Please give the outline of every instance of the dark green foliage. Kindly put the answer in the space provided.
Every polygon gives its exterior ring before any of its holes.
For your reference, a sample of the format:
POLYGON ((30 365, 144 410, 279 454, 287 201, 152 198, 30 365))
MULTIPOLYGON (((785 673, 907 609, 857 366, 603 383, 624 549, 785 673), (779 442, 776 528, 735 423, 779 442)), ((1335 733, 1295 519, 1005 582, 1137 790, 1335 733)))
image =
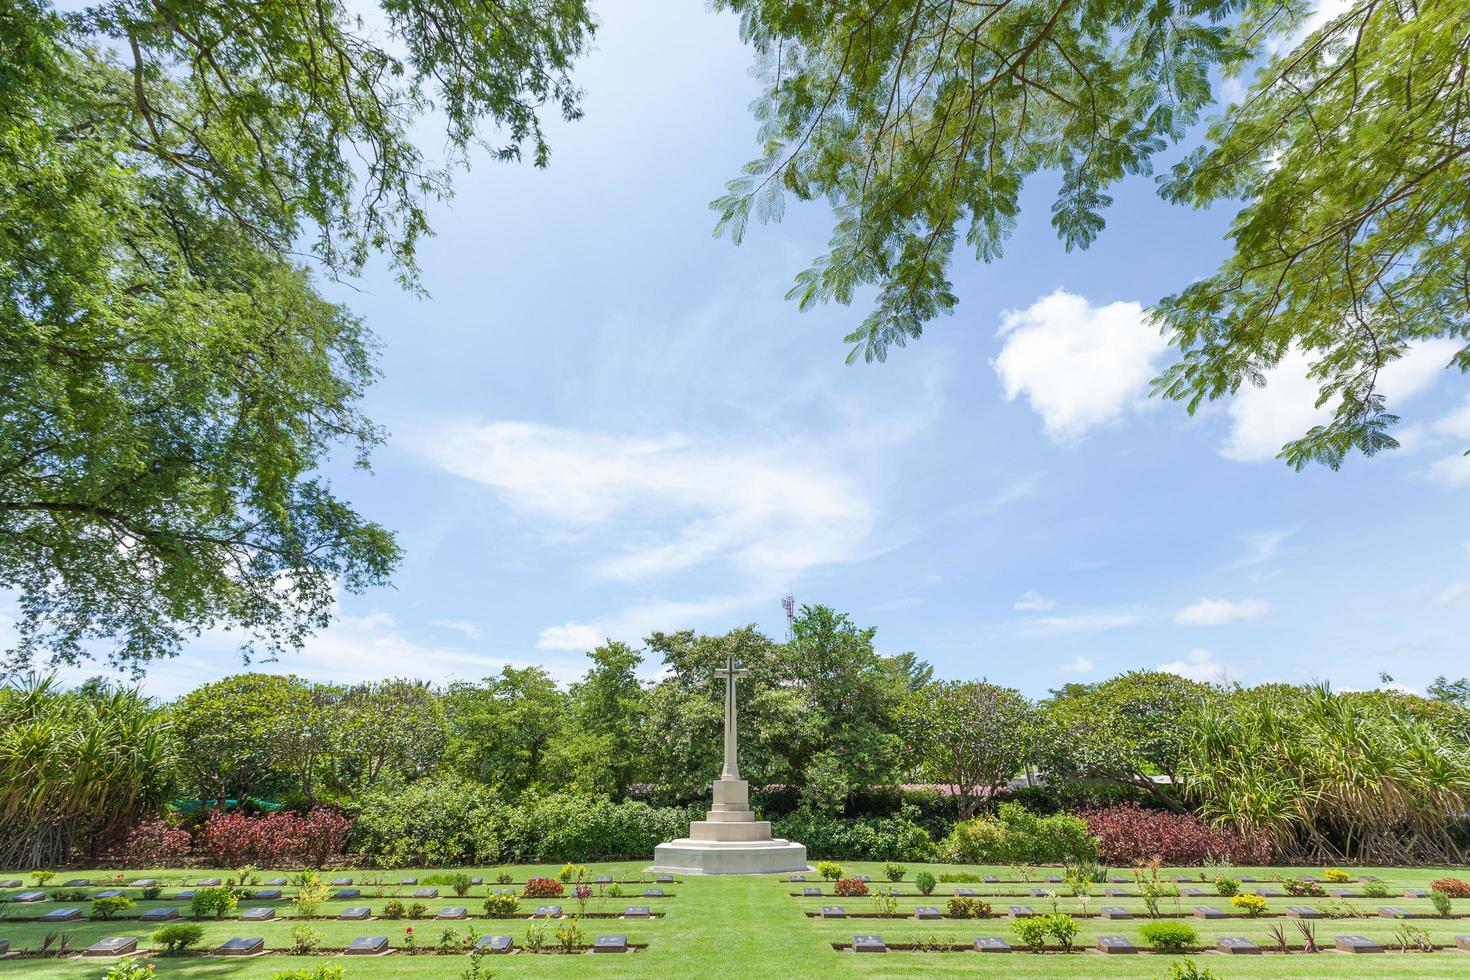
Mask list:
POLYGON ((1140 934, 1145 942, 1157 952, 1171 954, 1179 954, 1192 951, 1199 946, 1199 934, 1193 927, 1178 921, 1154 921, 1140 927, 1140 934))
POLYGON ((194 923, 171 923, 155 930, 150 938, 154 945, 163 947, 166 954, 181 952, 201 942, 204 936, 204 927, 194 923))
POLYGON ((901 817, 875 818, 849 818, 831 817, 809 810, 801 810, 793 814, 773 821, 773 834, 782 838, 800 841, 806 845, 810 856, 853 860, 926 862, 933 859, 935 852, 934 842, 923 828, 901 817))
POLYGON ((983 816, 956 825, 950 837, 940 844, 939 851, 943 859, 954 862, 977 864, 1063 864, 1096 861, 1096 842, 1088 832, 1086 822, 1079 817, 1063 814, 1041 817, 1013 803, 1002 803, 995 817, 983 816))

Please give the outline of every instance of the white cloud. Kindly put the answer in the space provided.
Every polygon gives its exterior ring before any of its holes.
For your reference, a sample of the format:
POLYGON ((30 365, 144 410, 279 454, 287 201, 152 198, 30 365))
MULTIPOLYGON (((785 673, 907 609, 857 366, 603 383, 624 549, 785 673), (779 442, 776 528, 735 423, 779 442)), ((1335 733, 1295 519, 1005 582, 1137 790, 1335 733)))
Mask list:
POLYGON ((592 625, 572 621, 568 621, 558 626, 547 627, 540 632, 535 645, 537 649, 559 651, 589 651, 601 645, 605 639, 604 634, 592 625))
MULTIPOLYGON (((1273 460, 1286 443, 1303 436, 1313 426, 1327 423, 1337 403, 1335 399, 1317 407, 1321 383, 1307 376, 1313 360, 1308 353, 1294 347, 1267 373, 1265 387, 1243 386, 1226 407, 1232 423, 1229 437, 1221 449, 1222 456, 1237 461, 1273 460)), ((1403 357, 1383 367, 1376 385, 1386 399, 1389 409, 1429 389, 1441 376, 1458 347, 1452 340, 1432 339, 1413 345, 1403 357)))
POLYGON ((1078 656, 1072 661, 1063 665, 1059 668, 1060 672, 1065 673, 1085 674, 1093 671, 1095 665, 1093 661, 1083 656, 1078 656))
POLYGON ((1139 623, 1139 617, 1133 612, 1119 610, 1084 613, 1067 616, 1040 617, 1023 620, 1017 623, 1017 631, 1024 636, 1043 636, 1099 632, 1131 626, 1139 623))
POLYGON ((1176 623, 1192 625, 1219 625, 1241 620, 1259 619, 1271 610, 1268 602, 1258 599, 1231 600, 1202 598, 1177 612, 1173 618, 1176 623))
POLYGON ((1434 426, 1435 431, 1459 439, 1470 439, 1470 396, 1467 396, 1463 404, 1458 408, 1435 421, 1434 426))
POLYGON ((1470 456, 1462 454, 1456 454, 1439 459, 1430 465, 1427 474, 1431 480, 1456 485, 1470 483, 1470 456))
POLYGON ((1275 557, 1286 538, 1295 533, 1295 528, 1289 529, 1256 531, 1242 536, 1242 542, 1247 546, 1244 555, 1224 566, 1228 570, 1240 569, 1266 563, 1275 557))
POLYGON ((1157 373, 1155 362, 1169 346, 1157 327, 1150 323, 1140 303, 1118 302, 1094 307, 1086 298, 1058 290, 1024 310, 1005 312, 999 334, 1005 340, 992 364, 1001 379, 1008 401, 1023 395, 1042 417, 1048 435, 1059 442, 1077 439, 1095 427, 1118 419, 1129 406, 1145 400, 1147 384, 1157 373))
POLYGON ((767 587, 791 580, 809 569, 866 558, 877 550, 870 539, 878 513, 872 483, 828 460, 808 446, 743 446, 678 434, 658 437, 616 436, 528 423, 500 422, 444 426, 427 444, 427 452, 443 469, 494 488, 509 506, 564 532, 607 533, 608 553, 590 563, 590 571, 605 578, 639 580, 715 562, 767 587))
POLYGON ((1048 611, 1056 607, 1057 603, 1053 600, 1042 596, 1034 591, 1027 591, 1014 605, 1014 609, 1018 611, 1039 612, 1048 611))
POLYGON ((1230 674, 1226 666, 1215 661, 1212 653, 1206 649, 1196 648, 1188 653, 1182 660, 1162 664, 1156 669, 1203 683, 1222 684, 1229 682, 1230 674))
POLYGON ((478 639, 482 634, 480 627, 472 621, 467 619, 436 619, 431 621, 431 625, 444 629, 461 633, 471 639, 478 639))
POLYGON ((1460 582, 1455 583, 1436 593, 1431 597, 1431 601, 1438 605, 1458 607, 1459 606, 1470 606, 1470 583, 1460 582))

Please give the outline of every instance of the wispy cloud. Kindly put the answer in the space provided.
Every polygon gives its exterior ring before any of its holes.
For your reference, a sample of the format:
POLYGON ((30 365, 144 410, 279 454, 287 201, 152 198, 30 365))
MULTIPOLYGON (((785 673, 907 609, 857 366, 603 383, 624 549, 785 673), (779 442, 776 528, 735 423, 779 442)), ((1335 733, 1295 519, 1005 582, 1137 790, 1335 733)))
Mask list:
POLYGON ((1019 601, 1014 602, 1014 609, 1018 611, 1035 612, 1044 612, 1055 608, 1057 604, 1054 600, 1047 598, 1034 591, 1026 591, 1019 601))
POLYGON ((1225 566, 1226 570, 1235 570, 1263 564, 1275 558, 1286 539, 1296 532, 1297 528, 1254 531, 1242 536, 1241 540, 1246 549, 1242 555, 1225 566))
POLYGON ((1084 674, 1091 673, 1094 669, 1095 665, 1093 661, 1083 656, 1079 655, 1073 660, 1059 667, 1060 672, 1064 673, 1079 674, 1084 674))
POLYGON ((1470 606, 1470 583, 1462 582, 1457 582, 1443 589, 1431 596, 1431 602, 1437 605, 1455 607, 1470 606))
POLYGON ((1178 611, 1173 618, 1176 623, 1190 625, 1220 625, 1236 621, 1256 619, 1266 615, 1270 610, 1269 602, 1258 599, 1231 600, 1202 598, 1178 611))
POLYGON ((471 639, 477 639, 483 634, 479 625, 468 619, 436 619, 431 621, 431 625, 447 630, 458 632, 471 639))
POLYGON ((1232 678, 1232 672, 1227 666, 1216 661, 1209 650, 1197 648, 1185 655, 1183 659, 1162 664, 1156 669, 1204 683, 1221 684, 1229 683, 1232 678))
POLYGON ((1018 621, 1015 625, 1018 633, 1023 636, 1048 636, 1069 634, 1101 632, 1133 626, 1141 621, 1137 613, 1125 610, 1103 610, 1063 616, 1037 617, 1018 621))

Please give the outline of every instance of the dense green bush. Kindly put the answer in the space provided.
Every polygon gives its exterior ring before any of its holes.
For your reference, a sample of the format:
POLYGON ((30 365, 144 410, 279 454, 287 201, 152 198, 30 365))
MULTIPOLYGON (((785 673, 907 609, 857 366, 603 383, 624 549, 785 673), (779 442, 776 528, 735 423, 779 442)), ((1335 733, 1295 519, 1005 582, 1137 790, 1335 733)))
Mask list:
POLYGON ((1144 925, 1140 930, 1141 937, 1158 953, 1177 954, 1191 951, 1199 945, 1199 935, 1193 927, 1181 922, 1169 921, 1155 921, 1144 925))
POLYGON ((213 915, 217 920, 234 913, 238 904, 238 897, 234 889, 226 886, 198 888, 191 900, 191 914, 196 918, 202 918, 213 915))
POLYGON ((494 863, 500 859, 501 847, 497 832, 500 823, 492 794, 482 785, 450 777, 431 777, 404 787, 375 791, 363 800, 353 830, 355 848, 369 861, 388 867, 494 863))
POLYGON ((555 795, 526 799, 518 806, 501 808, 502 860, 541 861, 559 860, 577 862, 643 858, 652 854, 657 844, 687 835, 690 821, 704 818, 702 809, 655 808, 638 801, 614 803, 609 800, 566 795, 555 795))
POLYGON ((155 946, 162 947, 166 954, 179 953, 200 943, 204 936, 204 928, 198 924, 181 922, 160 927, 151 934, 151 941, 155 946))
POLYGON ((944 860, 960 863, 985 864, 1054 864, 1096 861, 1096 840, 1088 833, 1086 822, 1077 817, 1064 814, 1041 817, 1014 803, 1002 803, 995 817, 983 816, 958 824, 938 849, 944 860))
POLYGON ((931 894, 936 884, 934 876, 929 871, 922 871, 917 874, 915 881, 916 886, 921 894, 926 896, 931 894))
POLYGON ((848 860, 927 862, 935 857, 935 843, 923 827, 902 817, 872 818, 837 818, 806 810, 799 810, 793 814, 773 821, 773 834, 778 837, 801 842, 806 845, 809 855, 848 860))

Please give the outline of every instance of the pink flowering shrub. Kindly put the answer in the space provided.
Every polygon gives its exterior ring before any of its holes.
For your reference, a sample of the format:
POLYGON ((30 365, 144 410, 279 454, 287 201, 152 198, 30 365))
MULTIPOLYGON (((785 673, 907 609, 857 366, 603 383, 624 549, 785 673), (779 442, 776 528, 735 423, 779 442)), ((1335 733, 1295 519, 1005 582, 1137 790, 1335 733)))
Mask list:
POLYGON ((1133 804, 1097 810, 1085 811, 1080 815, 1087 821, 1089 833, 1098 840, 1098 860, 1105 864, 1126 865, 1159 857, 1166 866, 1202 865, 1206 858, 1225 858, 1236 864, 1259 865, 1267 863, 1271 856, 1270 842, 1260 834, 1248 837, 1229 830, 1212 829, 1192 813, 1181 814, 1143 809, 1133 804))

